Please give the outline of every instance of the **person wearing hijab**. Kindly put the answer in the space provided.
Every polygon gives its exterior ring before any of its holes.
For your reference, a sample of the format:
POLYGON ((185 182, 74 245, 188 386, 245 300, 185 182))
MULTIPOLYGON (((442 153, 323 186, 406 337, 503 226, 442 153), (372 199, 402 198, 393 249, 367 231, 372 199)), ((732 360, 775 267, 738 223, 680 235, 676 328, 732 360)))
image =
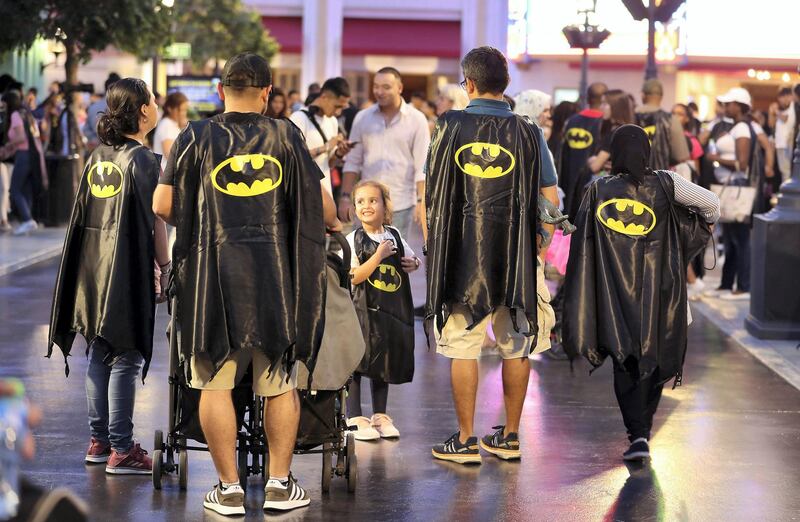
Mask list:
POLYGON ((653 171, 649 169, 650 140, 642 128, 630 124, 619 127, 613 134, 610 146, 612 166, 610 175, 598 179, 590 185, 578 211, 575 223, 579 231, 573 235, 566 274, 564 316, 564 346, 571 360, 582 354, 595 369, 611 356, 614 367, 614 388, 631 446, 622 456, 626 461, 648 458, 652 424, 664 384, 674 378, 676 386, 680 384, 687 343, 687 328, 691 319, 687 303, 686 276, 688 262, 705 248, 711 232, 708 224, 719 219, 719 201, 716 195, 669 171, 653 171))

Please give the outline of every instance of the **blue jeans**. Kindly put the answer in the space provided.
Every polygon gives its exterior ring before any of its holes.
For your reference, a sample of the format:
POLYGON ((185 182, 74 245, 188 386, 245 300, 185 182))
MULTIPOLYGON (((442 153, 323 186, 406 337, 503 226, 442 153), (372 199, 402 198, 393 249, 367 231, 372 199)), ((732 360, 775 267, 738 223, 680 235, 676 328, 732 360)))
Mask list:
POLYGON ((103 443, 110 443, 111 447, 119 453, 127 453, 133 444, 133 414, 135 398, 136 381, 144 362, 142 355, 138 352, 130 351, 119 357, 110 366, 104 363, 108 345, 101 338, 97 338, 91 344, 85 384, 88 406, 89 425, 92 437, 103 443))
POLYGON ((412 228, 414 212, 416 207, 411 207, 406 209, 398 210, 393 213, 392 225, 399 230, 402 237, 408 242, 412 228))
POLYGON ((32 219, 31 210, 33 199, 33 180, 31 176, 31 155, 29 151, 18 151, 15 155, 10 189, 11 197, 16 209, 20 216, 21 221, 25 222, 32 219))

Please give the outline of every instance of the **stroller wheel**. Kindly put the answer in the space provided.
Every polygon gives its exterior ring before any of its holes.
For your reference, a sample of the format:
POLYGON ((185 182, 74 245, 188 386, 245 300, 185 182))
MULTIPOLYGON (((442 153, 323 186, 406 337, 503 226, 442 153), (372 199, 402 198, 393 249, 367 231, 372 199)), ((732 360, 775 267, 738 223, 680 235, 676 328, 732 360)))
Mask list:
POLYGON ((153 452, 152 461, 152 480, 153 486, 155 490, 161 490, 162 486, 162 450, 157 449, 153 452))
POLYGON ((154 437, 153 450, 164 450, 164 438, 162 430, 155 430, 154 437))
POLYGON ((247 448, 244 444, 240 444, 238 451, 238 474, 241 486, 245 491, 247 490, 248 466, 248 453, 247 448))
POLYGON ((348 433, 347 438, 346 476, 347 480, 347 486, 348 492, 353 493, 356 491, 357 479, 357 457, 355 453, 355 437, 353 433, 348 433))
POLYGON ((179 488, 184 491, 187 489, 188 479, 188 451, 184 449, 179 454, 178 476, 179 480, 179 488))
POLYGON ((332 458, 333 449, 331 443, 323 443, 322 464, 321 489, 324 494, 329 492, 333 473, 332 458))

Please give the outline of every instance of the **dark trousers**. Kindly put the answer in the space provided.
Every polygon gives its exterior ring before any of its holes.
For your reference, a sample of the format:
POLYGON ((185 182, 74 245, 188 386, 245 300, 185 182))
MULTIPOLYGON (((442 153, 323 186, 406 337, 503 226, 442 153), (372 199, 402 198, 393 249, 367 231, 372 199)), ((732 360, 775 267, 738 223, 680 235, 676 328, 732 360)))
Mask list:
POLYGON ((723 240, 725 255, 725 260, 722 271, 722 276, 720 288, 732 290, 735 282, 738 290, 746 292, 750 291, 750 225, 746 223, 726 223, 723 227, 723 240))
MULTIPOLYGON (((347 399, 347 411, 348 417, 353 417, 362 416, 363 412, 361 404, 361 394, 362 374, 355 373, 349 387, 347 399)), ((386 413, 388 397, 389 384, 382 380, 378 379, 370 379, 370 385, 371 389, 373 414, 386 413)))
POLYGON ((11 198, 22 222, 28 221, 32 219, 31 209, 33 202, 33 180, 31 174, 31 164, 29 151, 20 151, 15 154, 10 189, 11 198))
POLYGON ((629 372, 615 362, 614 371, 614 389, 629 439, 632 443, 635 439, 643 437, 649 440, 654 416, 663 391, 663 384, 658 384, 658 369, 645 379, 634 380, 629 372))

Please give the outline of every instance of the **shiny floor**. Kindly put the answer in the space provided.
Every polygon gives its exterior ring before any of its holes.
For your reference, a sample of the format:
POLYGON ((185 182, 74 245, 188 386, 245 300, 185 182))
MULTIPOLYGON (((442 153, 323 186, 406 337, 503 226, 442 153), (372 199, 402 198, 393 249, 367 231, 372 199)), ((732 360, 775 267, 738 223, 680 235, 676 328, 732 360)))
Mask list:
MULTIPOLYGON (((261 481, 251 478, 247 520, 448 520, 452 521, 543 520, 783 521, 800 519, 800 394, 696 313, 682 387, 666 392, 656 419, 652 466, 625 467, 620 457, 627 444, 606 366, 589 377, 586 364, 578 364, 572 374, 567 363, 541 359, 533 362, 521 433, 523 460, 515 464, 485 456, 481 467, 465 467, 431 460, 429 446, 450 436, 456 425, 450 397, 447 361, 426 350, 420 325, 417 329, 417 372, 413 383, 391 389, 389 409, 403 435, 397 442, 358 443, 359 473, 358 492, 349 495, 343 479, 335 479, 330 494, 321 495, 319 456, 297 456, 292 470, 314 499, 309 507, 281 516, 263 515, 261 481)), ((22 376, 32 399, 45 409, 45 421, 37 431, 38 455, 27 467, 27 474, 41 486, 67 486, 89 502, 94 521, 170 521, 219 520, 223 518, 203 512, 202 497, 216 479, 207 454, 190 453, 189 491, 180 493, 175 478, 166 479, 163 491, 154 492, 148 477, 106 476, 101 466, 85 466, 82 459, 88 438, 83 381, 85 365, 81 346, 76 346, 69 379, 64 377, 63 358, 44 359, 49 310, 56 264, 51 262, 0 278, 0 375, 22 376)), ((151 450, 153 429, 166 427, 167 354, 160 334, 148 382, 138 391, 134 434, 151 450)), ((481 434, 504 421, 499 359, 488 357, 481 359, 481 383, 476 426, 481 434)), ((166 317, 162 307, 156 330, 162 333, 166 317)))

